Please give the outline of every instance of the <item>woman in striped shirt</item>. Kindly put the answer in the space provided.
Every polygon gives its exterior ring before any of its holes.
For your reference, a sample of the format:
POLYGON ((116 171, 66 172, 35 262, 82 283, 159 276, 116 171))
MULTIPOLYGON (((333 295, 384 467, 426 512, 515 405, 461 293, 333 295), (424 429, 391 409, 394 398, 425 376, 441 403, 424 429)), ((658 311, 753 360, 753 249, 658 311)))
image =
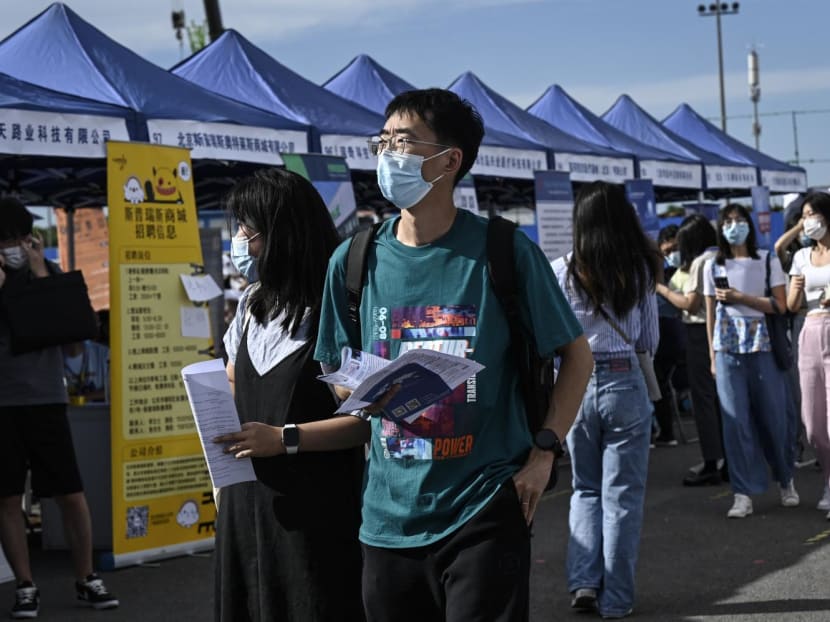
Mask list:
POLYGON ((573 608, 583 610, 597 609, 604 618, 620 618, 632 613, 635 569, 638 554, 649 450, 652 408, 636 353, 640 351, 652 356, 658 344, 658 324, 655 288, 661 260, 656 246, 643 232, 635 211, 621 187, 596 181, 583 187, 577 196, 573 216, 574 249, 571 254, 552 263, 558 281, 582 325, 597 363, 578 415, 567 438, 572 461, 573 477, 567 569, 573 608))

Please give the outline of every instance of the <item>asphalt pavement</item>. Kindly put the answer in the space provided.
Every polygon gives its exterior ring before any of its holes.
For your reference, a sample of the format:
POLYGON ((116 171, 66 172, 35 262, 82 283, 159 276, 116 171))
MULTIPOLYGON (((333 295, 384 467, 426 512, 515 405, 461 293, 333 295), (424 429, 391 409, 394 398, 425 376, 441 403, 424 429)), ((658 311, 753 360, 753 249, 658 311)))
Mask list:
MULTIPOLYGON (((821 474, 811 466, 798 469, 794 480, 802 500, 800 508, 781 508, 774 483, 766 494, 754 499, 754 514, 744 519, 726 519, 733 497, 728 485, 686 488, 680 484, 685 471, 700 460, 697 443, 652 450, 633 620, 651 621, 830 622, 830 521, 815 506, 822 492, 821 474)), ((212 620, 213 590, 211 555, 177 558, 101 574, 110 589, 120 597, 121 608, 109 611, 92 611, 75 602, 71 569, 67 552, 40 550, 35 539, 32 554, 35 577, 42 594, 40 619, 58 622, 95 621, 102 622, 199 621, 212 620)), ((562 620, 585 622, 599 618, 594 614, 581 614, 570 611, 564 568, 569 491, 567 467, 561 467, 559 488, 547 494, 540 505, 534 529, 531 586, 531 622, 562 620)), ((0 585, 0 610, 11 606, 14 586, 11 582, 0 585)))

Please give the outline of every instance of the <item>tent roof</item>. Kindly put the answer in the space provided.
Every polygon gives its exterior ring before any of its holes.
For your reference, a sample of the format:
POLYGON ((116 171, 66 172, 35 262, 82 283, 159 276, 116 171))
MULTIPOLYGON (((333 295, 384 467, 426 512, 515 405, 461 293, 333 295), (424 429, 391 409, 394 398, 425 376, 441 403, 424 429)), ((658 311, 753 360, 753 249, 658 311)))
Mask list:
POLYGON ((525 111, 490 88, 471 72, 465 72, 454 81, 448 88, 473 104, 481 116, 488 130, 492 129, 519 137, 554 151, 611 156, 621 156, 620 152, 589 144, 567 134, 525 111))
MULTIPOLYGON (((416 87, 385 68, 368 55, 359 55, 325 84, 325 88, 384 116, 386 106, 397 95, 405 91, 416 89, 416 87)), ((482 141, 483 145, 520 149, 539 149, 543 147, 536 142, 488 127, 482 141)))
POLYGON ((172 73, 208 89, 311 126, 321 133, 367 136, 376 133, 382 126, 382 117, 334 94, 306 79, 286 67, 234 30, 227 30, 218 39, 172 68, 172 73))
POLYGON ((397 95, 402 92, 415 89, 416 87, 385 68, 368 55, 362 54, 352 59, 347 65, 323 84, 323 88, 348 100, 356 103, 378 114, 383 115, 387 104, 397 95))
POLYGON ((527 111, 563 131, 584 141, 626 153, 630 153, 640 158, 694 162, 700 161, 693 156, 669 152, 642 142, 634 137, 619 130, 606 122, 575 100, 560 85, 551 85, 539 99, 528 107, 527 111))
POLYGON ((0 73, 0 108, 9 108, 60 113, 110 116, 128 119, 134 115, 133 111, 127 108, 71 95, 46 88, 21 80, 4 73, 0 73))
POLYGON ((199 87, 167 72, 114 41, 85 21, 64 4, 55 3, 0 42, 0 70, 18 78, 30 80, 41 86, 83 97, 130 108, 140 112, 148 118, 224 122, 281 129, 308 130, 302 124, 228 99, 199 87))
POLYGON ((642 142, 653 146, 664 151, 675 154, 681 157, 698 159, 704 163, 726 165, 733 163, 729 160, 712 152, 703 149, 681 137, 662 125, 637 104, 628 94, 622 94, 602 116, 603 120, 610 125, 642 142))
POLYGON ((767 183, 772 190, 782 190, 797 191, 806 190, 806 174, 804 169, 777 160, 738 141, 716 127, 701 116, 685 103, 680 105, 662 122, 665 127, 702 148, 716 153, 732 161, 741 162, 759 167, 764 177, 764 171, 791 173, 792 187, 784 188, 767 183), (797 188, 795 180, 800 180, 797 188))

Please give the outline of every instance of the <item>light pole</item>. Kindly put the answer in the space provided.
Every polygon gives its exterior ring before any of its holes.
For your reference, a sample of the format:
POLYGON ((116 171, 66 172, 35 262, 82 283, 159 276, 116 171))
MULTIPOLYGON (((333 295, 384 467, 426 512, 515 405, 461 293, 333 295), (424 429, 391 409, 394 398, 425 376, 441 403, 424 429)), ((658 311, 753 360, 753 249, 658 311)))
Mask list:
POLYGON ((702 4, 698 6, 698 13, 700 17, 714 16, 716 21, 718 52, 719 77, 720 93, 721 121, 721 129, 726 133, 726 112, 723 61, 721 24, 721 15, 726 15, 737 14, 739 11, 739 2, 725 3, 713 3, 708 6, 702 4))
POLYGON ((219 3, 219 0, 204 0, 204 5, 208 26, 210 40, 214 41, 220 37, 224 31, 219 3))
POLYGON ((759 69, 758 56, 756 50, 752 49, 748 55, 748 80, 750 99, 753 104, 753 119, 752 130, 755 140, 755 146, 756 150, 760 150, 760 141, 761 127, 758 114, 758 104, 761 93, 759 77, 759 69))

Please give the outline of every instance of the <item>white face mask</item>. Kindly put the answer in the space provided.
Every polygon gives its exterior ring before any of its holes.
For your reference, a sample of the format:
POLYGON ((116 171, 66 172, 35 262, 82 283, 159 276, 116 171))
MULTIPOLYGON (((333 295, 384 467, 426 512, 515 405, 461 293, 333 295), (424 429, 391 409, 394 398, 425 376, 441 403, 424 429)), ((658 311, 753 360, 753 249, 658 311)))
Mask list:
POLYGON ((377 170, 378 185, 384 197, 400 209, 408 209, 422 200, 429 192, 435 183, 442 178, 443 174, 431 181, 424 180, 422 174, 422 166, 424 162, 447 153, 451 149, 449 148, 429 157, 405 153, 401 154, 387 150, 382 152, 378 157, 377 170))
POLYGON ((27 263, 28 257, 26 252, 22 245, 7 248, 0 250, 5 259, 5 265, 12 269, 18 269, 22 267, 27 263))
POLYGON ((804 220, 803 227, 804 234, 813 240, 820 240, 827 234, 827 225, 817 218, 813 217, 809 217, 804 220))
POLYGON ((258 232, 249 238, 241 238, 235 237, 231 239, 231 259, 234 265, 241 274, 251 283, 258 281, 257 264, 256 258, 249 254, 249 243, 259 236, 261 232, 258 232))

